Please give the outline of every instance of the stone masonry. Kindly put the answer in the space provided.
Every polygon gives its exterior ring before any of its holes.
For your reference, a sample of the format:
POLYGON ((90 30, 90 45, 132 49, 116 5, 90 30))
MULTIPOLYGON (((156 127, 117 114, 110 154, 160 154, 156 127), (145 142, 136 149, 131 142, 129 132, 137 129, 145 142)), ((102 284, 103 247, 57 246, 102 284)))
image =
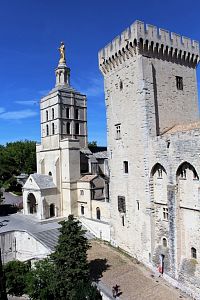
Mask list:
POLYGON ((199 59, 199 43, 162 29, 136 21, 119 36, 103 49, 99 51, 99 67, 104 77, 107 124, 109 163, 110 170, 111 242, 129 253, 140 261, 152 268, 157 268, 171 282, 199 299, 200 289, 200 270, 199 266, 200 258, 200 225, 199 221, 200 215, 199 179, 200 169, 200 127, 198 107, 196 69, 199 59))

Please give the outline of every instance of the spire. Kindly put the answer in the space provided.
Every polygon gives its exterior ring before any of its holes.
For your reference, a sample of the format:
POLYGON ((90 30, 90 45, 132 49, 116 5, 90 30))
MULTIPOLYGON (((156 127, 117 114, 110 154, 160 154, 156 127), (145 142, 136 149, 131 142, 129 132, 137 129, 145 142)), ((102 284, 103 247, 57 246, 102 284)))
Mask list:
POLYGON ((56 86, 69 86, 70 84, 70 68, 67 67, 66 62, 65 47, 64 42, 61 42, 61 44, 59 48, 58 49, 60 53, 60 57, 59 61, 58 66, 55 71, 56 77, 56 86))

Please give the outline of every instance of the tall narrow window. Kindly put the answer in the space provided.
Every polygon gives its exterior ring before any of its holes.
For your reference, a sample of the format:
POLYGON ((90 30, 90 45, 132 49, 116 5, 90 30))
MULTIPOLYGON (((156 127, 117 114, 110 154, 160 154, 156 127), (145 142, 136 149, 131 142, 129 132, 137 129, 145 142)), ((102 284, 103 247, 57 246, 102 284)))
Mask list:
POLYGON ((168 221, 168 208, 167 207, 163 207, 163 220, 168 221))
POLYGON ((80 131, 80 128, 79 123, 76 123, 75 126, 75 134, 78 135, 80 131))
POLYGON ((126 173, 127 175, 128 171, 128 161, 124 161, 123 164, 124 173, 126 173))
POLYGON ((125 197, 123 196, 118 196, 118 211, 121 213, 126 213, 126 208, 125 197))
POLYGON ((176 77, 176 85, 178 90, 183 90, 183 77, 177 76, 176 77))
POLYGON ((49 133, 49 127, 50 126, 46 125, 46 134, 48 137, 49 133))
POLYGON ((163 238, 162 243, 164 247, 167 247, 167 239, 165 238, 163 238))
POLYGON ((55 125, 56 124, 52 123, 52 133, 54 136, 55 132, 55 125))
POLYGON ((193 246, 191 249, 191 257, 195 259, 197 259, 197 252, 195 248, 193 246))
POLYGON ((66 124, 66 130, 67 134, 70 134, 70 123, 68 121, 66 124))
POLYGON ((191 257, 197 259, 197 251, 193 246, 191 249, 191 257))
POLYGON ((84 215, 84 207, 85 206, 81 205, 81 215, 84 215))
POLYGON ((116 129, 116 139, 121 139, 121 125, 119 124, 117 124, 115 125, 116 129))
POLYGON ((96 217, 99 221, 101 219, 101 215, 100 208, 98 206, 96 209, 96 217))
POLYGON ((123 83, 121 79, 120 82, 120 90, 123 90, 123 83))
POLYGON ((46 111, 46 121, 48 121, 48 111, 46 111))
POLYGON ((158 169, 158 178, 161 179, 162 179, 162 168, 160 166, 158 169))
POLYGON ((122 218, 122 226, 125 226, 125 220, 123 215, 122 218))
POLYGON ((54 115, 54 108, 52 108, 52 118, 53 120, 55 116, 54 115))
POLYGON ((68 106, 66 109, 66 118, 70 118, 70 108, 68 106))
POLYGON ((77 119, 78 121, 79 117, 79 109, 75 109, 75 119, 77 119))

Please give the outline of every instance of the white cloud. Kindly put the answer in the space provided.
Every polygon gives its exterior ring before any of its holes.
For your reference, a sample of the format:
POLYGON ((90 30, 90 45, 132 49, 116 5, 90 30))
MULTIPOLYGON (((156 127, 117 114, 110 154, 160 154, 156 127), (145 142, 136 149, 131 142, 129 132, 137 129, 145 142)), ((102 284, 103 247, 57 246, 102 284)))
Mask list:
POLYGON ((38 100, 18 100, 20 101, 16 101, 14 102, 21 105, 30 106, 36 105, 40 102, 38 100))
POLYGON ((0 109, 0 119, 7 120, 18 120, 27 118, 35 116, 38 114, 37 112, 29 109, 24 109, 26 110, 12 111, 8 112, 2 111, 2 113, 0 109))

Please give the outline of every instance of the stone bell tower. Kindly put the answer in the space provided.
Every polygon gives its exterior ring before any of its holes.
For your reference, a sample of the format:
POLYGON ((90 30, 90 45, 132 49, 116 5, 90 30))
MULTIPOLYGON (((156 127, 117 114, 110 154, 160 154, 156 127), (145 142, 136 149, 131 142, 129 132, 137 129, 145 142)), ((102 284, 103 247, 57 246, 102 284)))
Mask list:
MULTIPOLYGON (((55 185, 57 189, 57 203, 55 204, 58 209, 58 216, 67 216, 71 213, 76 214, 76 183, 80 176, 80 148, 84 148, 87 147, 87 111, 86 96, 75 90, 70 84, 70 69, 67 65, 66 60, 64 43, 62 42, 59 49, 60 57, 58 65, 55 71, 56 79, 55 87, 48 93, 48 95, 42 98, 40 103, 41 121, 41 144, 37 146, 37 173, 44 175, 48 175, 52 176, 55 185)), ((45 200, 50 199, 50 196, 46 195, 45 200)))

